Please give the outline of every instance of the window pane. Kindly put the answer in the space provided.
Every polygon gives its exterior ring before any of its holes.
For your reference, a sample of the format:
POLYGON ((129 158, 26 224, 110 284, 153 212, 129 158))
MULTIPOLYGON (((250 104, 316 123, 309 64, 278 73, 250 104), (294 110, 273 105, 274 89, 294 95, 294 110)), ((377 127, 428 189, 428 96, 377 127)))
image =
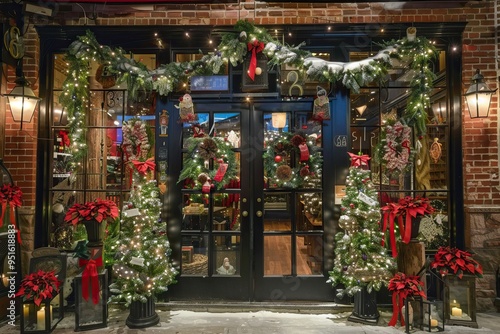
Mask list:
POLYGON ((200 233, 201 234, 194 234, 182 237, 182 252, 181 275, 189 275, 204 276, 208 275, 208 255, 207 251, 208 243, 208 236, 204 235, 200 233))
POLYGON ((323 241, 321 235, 307 235, 305 236, 297 236, 296 241, 297 275, 317 275, 322 274, 323 268, 323 241))
POLYGON ((265 235, 264 238, 264 275, 291 275, 292 271, 291 264, 291 236, 280 235, 274 236, 265 235))

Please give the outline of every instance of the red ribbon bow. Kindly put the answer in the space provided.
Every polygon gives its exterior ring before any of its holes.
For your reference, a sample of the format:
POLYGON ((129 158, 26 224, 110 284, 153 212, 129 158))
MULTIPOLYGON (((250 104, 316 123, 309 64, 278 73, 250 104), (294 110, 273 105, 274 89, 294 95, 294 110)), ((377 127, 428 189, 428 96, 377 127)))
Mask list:
POLYGON ((368 166, 368 160, 370 160, 370 157, 367 155, 359 155, 348 152, 348 153, 351 158, 351 164, 350 166, 358 167, 363 166, 368 166))
POLYGON ((251 51, 252 53, 248 70, 248 76, 253 80, 254 80, 255 74, 255 70, 257 66, 257 53, 261 52, 263 51, 265 46, 263 42, 259 42, 258 40, 254 40, 253 43, 248 43, 247 45, 248 51, 251 51))
POLYGON ((68 134, 68 132, 62 130, 60 131, 59 132, 59 137, 61 137, 62 141, 63 148, 64 147, 69 147, 70 145, 70 140, 68 134))
POLYGON ((0 189, 0 201, 1 205, 0 222, 0 227, 4 226, 3 225, 4 217, 7 210, 7 205, 9 205, 10 224, 14 226, 14 228, 17 232, 17 239, 20 245, 22 243, 21 240, 20 232, 16 225, 15 208, 21 206, 22 202, 22 192, 18 186, 8 184, 4 184, 0 189))
POLYGON ((144 162, 137 160, 132 160, 132 162, 134 166, 141 175, 144 175, 150 170, 154 171, 155 170, 155 166, 154 159, 152 158, 150 158, 144 162))
MULTIPOLYGON (((89 297, 89 283, 91 290, 92 296, 92 300, 94 304, 98 304, 99 300, 99 283, 97 269, 98 265, 95 260, 91 259, 87 261, 87 262, 84 270, 82 274, 82 295, 83 299, 87 301, 89 297)), ((102 264, 102 256, 101 259, 101 266, 102 264)))

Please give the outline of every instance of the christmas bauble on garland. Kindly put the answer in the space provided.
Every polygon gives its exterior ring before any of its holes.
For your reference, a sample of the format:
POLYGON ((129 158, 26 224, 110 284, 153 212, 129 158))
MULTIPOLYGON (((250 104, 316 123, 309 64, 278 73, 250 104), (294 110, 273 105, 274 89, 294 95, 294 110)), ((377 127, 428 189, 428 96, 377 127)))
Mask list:
POLYGON ((230 143, 225 141, 221 138, 201 137, 191 137, 186 142, 186 150, 184 155, 183 166, 179 177, 178 182, 185 180, 192 182, 190 188, 201 190, 204 184, 209 180, 215 189, 219 190, 224 188, 230 181, 237 178, 237 166, 234 152, 230 143), (227 164, 224 169, 224 173, 221 172, 220 164, 227 164))
POLYGON ((282 132, 276 137, 266 143, 267 149, 263 156, 264 160, 264 168, 269 185, 271 187, 298 188, 304 186, 308 178, 321 178, 322 160, 321 154, 315 144, 314 138, 310 138, 300 133, 296 133, 282 132))

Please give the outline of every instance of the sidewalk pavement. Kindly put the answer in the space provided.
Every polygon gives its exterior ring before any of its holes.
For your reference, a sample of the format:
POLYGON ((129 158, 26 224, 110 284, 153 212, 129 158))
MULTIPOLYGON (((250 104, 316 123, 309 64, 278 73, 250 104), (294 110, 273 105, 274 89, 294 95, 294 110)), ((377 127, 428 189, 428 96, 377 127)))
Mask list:
MULTIPOLYGON (((115 306, 109 306, 108 327, 87 332, 103 334, 143 333, 182 334, 312 334, 323 334, 327 333, 344 334, 350 333, 365 334, 393 334, 406 332, 404 327, 391 327, 387 325, 392 313, 384 310, 380 311, 381 315, 377 325, 365 325, 348 321, 349 312, 335 313, 312 314, 284 312, 261 311, 239 312, 213 312, 180 310, 158 305, 156 309, 161 321, 155 326, 142 329, 130 329, 124 324, 129 310, 115 306)), ((477 317, 479 329, 460 326, 445 326, 444 333, 482 334, 493 333, 500 334, 500 313, 480 313, 477 317)), ((65 317, 52 333, 74 333, 74 313, 66 312, 65 317)), ((17 319, 15 327, 7 324, 0 326, 0 332, 3 334, 20 333, 19 319, 17 319)), ((415 334, 426 333, 418 330, 411 332, 415 334)))

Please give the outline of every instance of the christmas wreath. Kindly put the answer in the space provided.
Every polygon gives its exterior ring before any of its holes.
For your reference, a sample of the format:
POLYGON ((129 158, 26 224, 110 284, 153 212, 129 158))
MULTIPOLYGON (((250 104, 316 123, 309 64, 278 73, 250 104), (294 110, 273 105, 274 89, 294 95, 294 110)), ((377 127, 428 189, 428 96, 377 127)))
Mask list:
MULTIPOLYGON (((307 138, 304 134, 296 133, 282 132, 276 137, 266 143, 267 149, 263 156, 265 173, 269 187, 297 188, 307 186, 306 183, 311 180, 321 178, 322 158, 321 154, 318 149, 314 144, 316 138, 307 138)), ((317 184, 313 181, 312 184, 317 184)))
POLYGON ((410 170, 413 163, 414 151, 411 146, 411 137, 412 131, 411 127, 403 124, 399 121, 393 124, 389 123, 382 130, 382 138, 376 149, 375 156, 375 161, 379 163, 392 175, 399 175, 400 173, 404 173, 410 170))
POLYGON ((204 136, 205 137, 195 137, 189 138, 186 142, 186 151, 183 161, 183 167, 178 179, 178 183, 184 180, 188 181, 189 187, 195 189, 200 189, 204 192, 208 192, 213 187, 218 190, 222 189, 232 180, 237 179, 237 166, 234 152, 230 143, 221 138, 204 136))

